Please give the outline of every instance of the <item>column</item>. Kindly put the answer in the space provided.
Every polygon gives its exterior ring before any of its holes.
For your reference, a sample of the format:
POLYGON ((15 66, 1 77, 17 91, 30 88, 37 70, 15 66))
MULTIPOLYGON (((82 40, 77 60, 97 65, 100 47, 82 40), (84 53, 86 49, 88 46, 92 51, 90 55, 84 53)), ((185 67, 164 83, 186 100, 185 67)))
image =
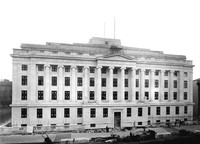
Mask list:
POLYGON ((140 101, 144 102, 144 74, 145 70, 143 69, 141 69, 140 72, 140 94, 141 98, 140 96, 140 101))
POLYGON ((97 92, 96 97, 97 103, 101 103, 101 84, 102 86, 101 81, 101 69, 102 67, 101 66, 97 66, 97 77, 96 75, 97 79, 96 84, 97 82, 96 90, 96 94, 97 92))
POLYGON ((162 101, 164 100, 164 72, 166 71, 162 70, 160 72, 160 87, 159 96, 159 100, 162 101))
POLYGON ((125 89, 124 91, 125 87, 124 82, 125 84, 124 80, 125 82, 125 70, 126 68, 125 67, 121 67, 121 71, 120 75, 121 73, 120 81, 121 79, 120 86, 120 93, 121 97, 120 101, 125 102, 124 95, 124 93, 125 89))
POLYGON ((172 101, 173 99, 173 77, 174 71, 172 70, 170 70, 169 84, 169 101, 172 101))
POLYGON ((50 65, 45 65, 45 93, 44 91, 45 95, 44 94, 45 97, 45 101, 49 101, 50 99, 50 65))
POLYGON ((71 101, 74 102, 76 101, 76 66, 71 66, 71 101))
POLYGON ((153 69, 151 69, 150 80, 150 101, 153 101, 154 99, 154 78, 155 70, 153 69))
POLYGON ((58 77, 58 100, 61 101, 63 100, 64 91, 63 90, 63 84, 64 80, 63 73, 63 66, 59 66, 58 69, 59 72, 58 77))
POLYGON ((112 66, 110 67, 109 68, 109 102, 113 102, 113 71, 114 67, 112 66))
POLYGON ((178 88, 178 92, 177 97, 178 101, 183 100, 183 92, 184 82, 184 78, 183 71, 179 71, 179 75, 178 84, 179 82, 178 88))
POLYGON ((36 99, 37 94, 36 93, 36 84, 37 86, 36 80, 38 79, 36 73, 36 64, 32 62, 30 66, 31 66, 30 69, 30 76, 31 77, 27 76, 27 85, 30 85, 28 86, 30 89, 29 88, 30 92, 31 101, 35 101, 36 99))
POLYGON ((84 68, 84 91, 83 89, 84 93, 83 98, 84 103, 88 103, 89 97, 89 73, 88 75, 89 68, 90 67, 86 66, 84 68))
POLYGON ((136 68, 132 68, 131 71, 131 101, 132 103, 135 99, 135 92, 136 94, 135 87, 136 89, 135 84, 135 78, 136 68))

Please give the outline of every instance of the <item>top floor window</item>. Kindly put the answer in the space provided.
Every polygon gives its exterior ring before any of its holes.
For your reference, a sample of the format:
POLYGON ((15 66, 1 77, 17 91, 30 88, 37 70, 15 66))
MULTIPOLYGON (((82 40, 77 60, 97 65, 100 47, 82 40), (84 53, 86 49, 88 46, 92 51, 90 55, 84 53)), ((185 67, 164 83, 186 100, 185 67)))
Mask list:
POLYGON ((164 76, 168 76, 169 72, 170 71, 165 71, 164 74, 164 76))
POLYGON ((188 85, 187 81, 184 81, 184 88, 187 88, 188 86, 188 85))
POLYGON ((139 75, 140 70, 138 68, 136 71, 136 75, 139 75))
POLYGON ((156 70, 155 72, 155 76, 159 76, 159 70, 156 70))
POLYGON ((113 69, 113 74, 118 74, 118 69, 116 68, 113 69))
POLYGON ((27 76, 22 76, 21 83, 23 85, 27 85, 27 76))
POLYGON ((184 77, 188 77, 188 73, 186 72, 184 72, 184 77))
POLYGON ((103 67, 101 70, 102 74, 106 74, 106 69, 107 71, 106 67, 103 67))
POLYGON ((53 72, 57 72, 57 65, 51 65, 52 71, 53 72))
POLYGON ((149 70, 145 70, 145 75, 149 75, 150 70, 149 72, 149 70))
POLYGON ((78 66, 77 69, 78 73, 82 73, 83 71, 83 67, 78 66))
POLYGON ((128 74, 129 70, 128 72, 128 69, 125 69, 125 74, 128 74))
POLYGON ((95 73, 95 68, 94 67, 90 67, 90 73, 95 73))
POLYGON ((22 71, 27 71, 28 70, 28 66, 26 65, 22 65, 22 71))
POLYGON ((38 71, 44 71, 44 65, 40 64, 38 66, 38 71))
POLYGON ((175 71, 174 73, 174 77, 177 77, 178 75, 178 71, 175 71))
POLYGON ((65 66, 64 69, 65 67, 65 72, 70 72, 70 66, 65 66))

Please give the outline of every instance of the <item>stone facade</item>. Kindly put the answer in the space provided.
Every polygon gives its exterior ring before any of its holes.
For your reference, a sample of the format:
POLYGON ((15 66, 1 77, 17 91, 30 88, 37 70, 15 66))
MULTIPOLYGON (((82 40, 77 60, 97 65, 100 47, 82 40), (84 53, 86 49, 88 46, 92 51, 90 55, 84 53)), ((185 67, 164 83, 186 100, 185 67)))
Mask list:
POLYGON ((33 126, 40 125, 82 125, 86 128, 105 128, 106 126, 113 127, 143 126, 151 123, 160 122, 173 122, 177 120, 192 120, 193 112, 193 91, 192 87, 193 73, 193 66, 192 61, 186 60, 186 56, 165 54, 160 51, 152 51, 148 49, 144 49, 122 46, 120 40, 107 39, 93 37, 88 44, 83 44, 77 43, 73 44, 53 43, 46 43, 46 45, 26 44, 21 44, 21 49, 14 49, 11 55, 13 59, 13 88, 12 111, 12 126, 24 126, 29 125, 33 126))

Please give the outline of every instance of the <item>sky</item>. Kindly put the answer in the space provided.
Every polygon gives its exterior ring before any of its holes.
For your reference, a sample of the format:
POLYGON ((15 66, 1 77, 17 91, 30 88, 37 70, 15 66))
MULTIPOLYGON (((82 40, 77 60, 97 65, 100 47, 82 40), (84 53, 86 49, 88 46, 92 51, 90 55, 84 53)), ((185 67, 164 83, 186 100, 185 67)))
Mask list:
POLYGON ((90 38, 95 37, 104 37, 104 33, 106 38, 114 38, 114 17, 115 19, 115 38, 120 39, 123 46, 142 48, 149 48, 147 49, 162 51, 167 54, 185 55, 188 60, 192 60, 195 66, 193 70, 193 79, 200 78, 200 62, 199 58, 200 38, 200 0, 0 0, 0 51, 0 79, 5 79, 12 80, 12 57, 9 55, 13 53, 13 48, 20 48, 21 43, 40 44, 45 44, 46 42, 75 43, 88 43, 90 38))

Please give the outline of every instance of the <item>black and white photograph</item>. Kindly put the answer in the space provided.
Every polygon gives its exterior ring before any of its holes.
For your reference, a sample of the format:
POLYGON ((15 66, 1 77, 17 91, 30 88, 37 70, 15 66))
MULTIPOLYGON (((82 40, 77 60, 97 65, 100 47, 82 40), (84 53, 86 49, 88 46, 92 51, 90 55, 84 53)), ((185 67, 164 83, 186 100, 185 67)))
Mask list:
POLYGON ((119 144, 200 144, 200 12, 200 0, 195 0, 0 0, 0 7, 0 127, 0 144, 102 144, 106 143, 119 144))

